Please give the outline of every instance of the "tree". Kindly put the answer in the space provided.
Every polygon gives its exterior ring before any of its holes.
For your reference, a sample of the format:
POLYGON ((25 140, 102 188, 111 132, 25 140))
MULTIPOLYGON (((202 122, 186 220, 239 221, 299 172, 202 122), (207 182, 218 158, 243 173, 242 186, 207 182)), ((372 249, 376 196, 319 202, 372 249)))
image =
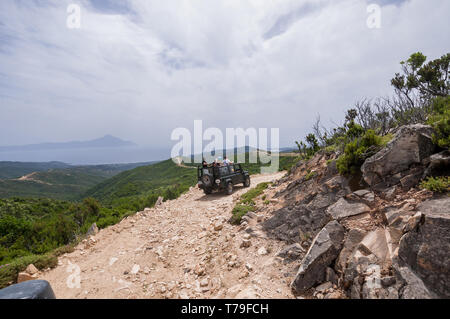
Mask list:
POLYGON ((421 99, 430 100, 431 98, 439 96, 444 97, 448 95, 449 91, 449 81, 448 77, 450 58, 450 52, 440 58, 429 62, 425 64, 427 57, 420 52, 418 52, 411 55, 407 61, 403 61, 401 62, 403 74, 396 73, 394 78, 390 82, 395 89, 397 94, 405 97, 411 105, 415 105, 414 96, 417 92, 421 99))
POLYGON ((309 145, 311 150, 315 153, 320 150, 320 147, 318 141, 316 137, 313 133, 309 133, 306 138, 306 141, 309 145))

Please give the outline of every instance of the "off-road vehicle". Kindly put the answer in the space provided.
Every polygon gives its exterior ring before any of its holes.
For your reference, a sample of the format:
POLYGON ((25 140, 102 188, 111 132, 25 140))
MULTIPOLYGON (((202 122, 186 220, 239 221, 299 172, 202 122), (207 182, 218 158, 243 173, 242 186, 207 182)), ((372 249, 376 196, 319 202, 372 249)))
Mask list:
POLYGON ((228 195, 231 195, 233 193, 234 185, 238 184, 243 183, 244 187, 250 187, 250 177, 248 171, 243 170, 241 164, 228 164, 230 165, 216 166, 210 165, 206 166, 202 166, 198 167, 198 187, 203 190, 206 195, 210 194, 214 191, 220 191, 225 190, 228 195))

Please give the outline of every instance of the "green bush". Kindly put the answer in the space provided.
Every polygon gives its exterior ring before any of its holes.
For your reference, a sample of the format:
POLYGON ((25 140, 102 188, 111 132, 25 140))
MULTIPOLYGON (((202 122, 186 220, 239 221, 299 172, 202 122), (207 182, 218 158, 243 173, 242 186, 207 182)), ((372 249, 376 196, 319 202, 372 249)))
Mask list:
POLYGON ((436 133, 433 136, 433 142, 437 145, 443 148, 450 148, 450 96, 446 97, 439 97, 433 100, 432 105, 432 113, 429 118, 427 122, 430 125, 434 128, 436 133))
POLYGON ((367 158, 375 151, 369 152, 371 147, 375 147, 382 145, 382 138, 375 134, 374 130, 367 130, 362 137, 356 138, 352 141, 345 145, 344 154, 339 157, 337 161, 337 166, 338 170, 341 175, 353 175, 357 174, 365 160, 367 158))
POLYGON ((241 201, 239 201, 243 204, 254 204, 254 199, 262 194, 263 194, 264 190, 268 188, 269 184, 270 183, 260 183, 254 188, 250 190, 246 193, 241 196, 241 201))
POLYGON ((232 212, 232 217, 230 221, 233 224, 240 224, 242 217, 246 215, 248 212, 256 210, 254 199, 259 196, 263 194, 270 184, 271 183, 260 183, 254 188, 250 190, 246 193, 242 195, 240 200, 238 204, 234 208, 232 212))
POLYGON ((56 254, 52 253, 41 255, 31 255, 19 258, 16 259, 7 264, 0 266, 0 289, 7 287, 9 284, 17 282, 17 277, 20 272, 24 271, 29 264, 34 264, 37 268, 41 270, 47 268, 52 268, 56 267, 58 261, 56 254))
POLYGON ((241 223, 241 221, 242 217, 246 215, 248 212, 257 210, 255 209, 257 208, 253 205, 249 205, 237 204, 234 208, 232 212, 232 217, 230 222, 233 224, 237 225, 241 223))
POLYGON ((449 192, 450 190, 450 176, 445 176, 447 177, 430 177, 425 180, 421 181, 420 187, 424 189, 427 189, 434 192, 442 192, 440 193, 449 192))

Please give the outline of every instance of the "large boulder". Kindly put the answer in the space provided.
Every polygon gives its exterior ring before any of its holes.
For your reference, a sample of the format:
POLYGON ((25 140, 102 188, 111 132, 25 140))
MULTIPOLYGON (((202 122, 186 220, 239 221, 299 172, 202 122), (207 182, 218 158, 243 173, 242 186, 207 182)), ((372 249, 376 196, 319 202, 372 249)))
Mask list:
POLYGON ((39 271, 33 264, 29 264, 25 271, 25 272, 31 275, 34 275, 38 273, 39 271))
POLYGON ((412 226, 404 228, 407 232, 401 239, 398 254, 399 259, 420 277, 428 288, 440 296, 446 298, 450 298, 450 197, 443 197, 445 198, 431 200, 421 203, 417 208, 422 214, 421 220, 412 226))
POLYGON ((364 180, 371 186, 382 182, 387 175, 392 175, 407 170, 413 164, 418 164, 434 153, 435 147, 432 141, 433 128, 429 126, 420 124, 415 124, 401 127, 393 139, 380 151, 365 161, 361 168, 364 180))
POLYGON ((284 207, 274 212, 272 217, 267 220, 263 223, 263 230, 267 232, 268 235, 279 240, 285 241, 286 243, 291 244, 298 242, 302 243, 302 241, 306 239, 303 237, 312 238, 331 220, 325 212, 325 208, 319 209, 310 209, 303 204, 284 207))
POLYGON ((384 265, 388 264, 390 261, 390 255, 387 241, 386 236, 386 232, 383 228, 379 228, 371 232, 366 235, 361 242, 359 249, 368 255, 372 254, 376 256, 379 264, 384 265))
POLYGON ((35 274, 33 275, 26 272, 20 272, 18 275, 17 279, 17 283, 20 283, 32 280, 34 280, 38 279, 38 276, 35 274))
POLYGON ((394 262, 394 270, 398 281, 400 285, 399 289, 400 299, 432 299, 436 298, 435 294, 434 294, 425 286, 423 282, 409 267, 405 266, 401 266, 394 262))
POLYGON ((335 264, 335 269, 340 272, 343 272, 347 265, 348 260, 351 256, 355 249, 363 239, 367 232, 360 229, 354 228, 349 231, 346 237, 343 247, 335 264))
POLYGON ((352 203, 348 201, 341 197, 337 202, 327 208, 327 212, 332 218, 336 220, 340 220, 351 216, 358 215, 369 212, 370 208, 366 204, 357 202, 352 203))
POLYGON ((344 228, 336 221, 331 221, 320 231, 313 241, 311 246, 306 255, 302 261, 297 274, 291 285, 293 291, 298 294, 302 293, 325 280, 327 267, 337 258, 343 243, 345 232, 344 228))
POLYGON ((449 176, 450 174, 450 150, 446 150, 444 151, 431 156, 430 155, 428 168, 426 170, 424 175, 427 176, 434 176, 438 175, 445 176, 449 176))

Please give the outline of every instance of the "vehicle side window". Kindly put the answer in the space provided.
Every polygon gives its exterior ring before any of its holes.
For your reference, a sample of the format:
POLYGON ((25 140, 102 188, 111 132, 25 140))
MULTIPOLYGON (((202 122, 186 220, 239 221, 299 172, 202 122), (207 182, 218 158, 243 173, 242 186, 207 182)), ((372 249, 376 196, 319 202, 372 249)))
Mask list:
POLYGON ((225 175, 229 174, 229 171, 228 166, 224 166, 226 167, 220 167, 220 173, 221 175, 225 175))

